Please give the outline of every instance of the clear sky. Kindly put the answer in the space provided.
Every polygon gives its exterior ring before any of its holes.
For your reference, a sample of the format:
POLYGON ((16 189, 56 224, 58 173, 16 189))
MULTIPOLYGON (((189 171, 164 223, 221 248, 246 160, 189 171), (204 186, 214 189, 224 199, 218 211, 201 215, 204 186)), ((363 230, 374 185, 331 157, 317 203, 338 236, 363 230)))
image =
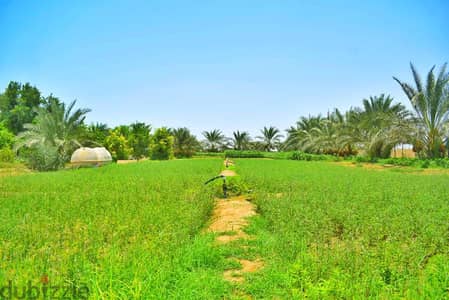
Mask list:
POLYGON ((92 108, 87 120, 107 123, 111 126, 139 121, 144 121, 158 127, 163 125, 171 127, 188 126, 196 135, 202 131, 217 128, 228 134, 237 129, 246 130, 255 135, 261 127, 271 124, 285 130, 302 115, 324 113, 335 107, 343 109, 359 105, 364 97, 387 93, 406 104, 406 99, 391 76, 410 81, 409 61, 413 62, 423 75, 434 64, 440 65, 449 60, 449 1, 314 1, 270 1, 266 0, 244 1, 80 1, 36 1, 0 0, 0 88, 4 88, 10 80, 33 83, 46 95, 52 93, 65 101, 78 100, 79 106, 92 108))

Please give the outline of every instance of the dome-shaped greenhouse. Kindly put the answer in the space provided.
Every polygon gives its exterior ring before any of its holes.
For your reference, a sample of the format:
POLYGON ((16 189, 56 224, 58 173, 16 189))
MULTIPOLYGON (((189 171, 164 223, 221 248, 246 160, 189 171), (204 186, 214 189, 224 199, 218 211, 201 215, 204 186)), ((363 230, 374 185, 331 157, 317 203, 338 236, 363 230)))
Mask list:
POLYGON ((111 153, 103 147, 92 148, 84 147, 78 149, 73 153, 71 157, 71 161, 72 165, 78 165, 76 166, 85 165, 102 165, 112 161, 111 153))

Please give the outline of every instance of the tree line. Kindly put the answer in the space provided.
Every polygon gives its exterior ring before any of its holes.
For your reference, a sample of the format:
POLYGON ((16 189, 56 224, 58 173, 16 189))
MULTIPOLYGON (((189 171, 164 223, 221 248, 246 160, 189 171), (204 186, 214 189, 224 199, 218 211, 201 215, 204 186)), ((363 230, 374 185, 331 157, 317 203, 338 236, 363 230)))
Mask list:
POLYGON ((75 149, 82 146, 96 147, 103 146, 109 150, 115 160, 149 158, 154 159, 189 158, 197 152, 218 152, 230 149, 240 150, 283 151, 301 150, 307 153, 343 156, 361 155, 373 158, 389 158, 392 149, 399 144, 411 144, 418 157, 427 158, 437 158, 449 156, 449 75, 444 64, 437 72, 433 66, 423 81, 413 64, 410 64, 414 84, 409 84, 393 76, 393 78, 401 87, 414 110, 408 110, 402 103, 395 103, 391 96, 384 94, 363 99, 360 107, 352 107, 345 111, 335 109, 325 115, 303 116, 283 134, 281 130, 273 126, 264 127, 256 137, 252 138, 247 131, 234 131, 231 137, 226 137, 219 128, 203 132, 200 139, 193 135, 188 128, 154 128, 149 124, 139 122, 110 128, 107 124, 99 123, 86 124, 85 119, 91 109, 75 108, 76 101, 66 104, 52 94, 45 98, 36 87, 28 83, 10 82, 0 97, 0 161, 12 161, 18 158, 26 163, 32 168, 42 170, 51 170, 63 167, 75 149))

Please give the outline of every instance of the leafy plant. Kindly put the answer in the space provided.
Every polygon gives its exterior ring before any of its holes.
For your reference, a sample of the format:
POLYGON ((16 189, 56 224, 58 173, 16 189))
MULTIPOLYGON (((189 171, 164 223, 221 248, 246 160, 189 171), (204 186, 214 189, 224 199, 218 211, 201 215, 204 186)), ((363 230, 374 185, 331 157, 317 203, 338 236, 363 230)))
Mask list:
POLYGON ((132 156, 136 159, 140 159, 149 155, 149 147, 151 138, 150 136, 151 126, 144 123, 137 122, 130 125, 129 140, 129 145, 132 150, 132 156))
POLYGON ((434 70, 435 66, 431 68, 427 75, 426 84, 424 85, 414 65, 410 62, 410 66, 414 79, 415 87, 401 81, 395 77, 392 78, 401 86, 404 92, 409 99, 414 109, 417 116, 418 125, 422 132, 422 141, 426 148, 426 153, 428 157, 441 157, 440 146, 444 142, 443 139, 447 138, 445 128, 449 120, 449 75, 446 71, 447 64, 442 65, 437 77, 435 78, 434 70))
POLYGON ((223 133, 219 130, 215 129, 210 131, 205 131, 202 133, 206 140, 204 142, 206 150, 206 151, 213 152, 217 152, 222 149, 227 147, 227 140, 223 133))
POLYGON ((262 142, 264 150, 267 151, 272 151, 278 149, 280 145, 280 141, 283 136, 280 133, 279 129, 273 126, 269 126, 271 127, 264 127, 261 131, 262 136, 258 136, 257 138, 262 142))
POLYGON ((106 137, 105 144, 106 142, 106 147, 109 151, 110 152, 112 157, 115 161, 120 160, 127 160, 132 152, 132 150, 129 146, 129 143, 125 136, 122 135, 120 130, 121 129, 117 128, 113 130, 112 130, 107 138, 106 137))
POLYGON ((170 136, 170 132, 167 128, 163 127, 157 129, 151 139, 150 151, 151 155, 151 159, 156 160, 168 160, 173 158, 174 156, 173 143, 174 145, 174 138, 171 134, 170 136))
POLYGON ((24 148, 30 148, 33 155, 26 156, 29 165, 34 166, 40 166, 36 169, 48 170, 63 166, 63 163, 68 161, 73 150, 81 145, 78 140, 81 135, 81 132, 86 115, 91 110, 87 109, 74 109, 76 101, 71 102, 67 107, 64 103, 58 101, 54 101, 46 108, 39 108, 34 123, 24 125, 26 130, 18 135, 15 149, 20 150, 24 148), (42 163, 49 163, 49 166, 43 166, 42 163), (32 159, 38 159, 33 163, 32 159), (44 152, 48 150, 48 155, 44 152), (57 154, 57 159, 53 156, 57 154))
POLYGON ((174 156, 178 158, 188 158, 192 157, 197 149, 199 149, 199 143, 194 135, 191 134, 189 129, 185 127, 181 128, 173 129, 170 131, 174 138, 174 156))

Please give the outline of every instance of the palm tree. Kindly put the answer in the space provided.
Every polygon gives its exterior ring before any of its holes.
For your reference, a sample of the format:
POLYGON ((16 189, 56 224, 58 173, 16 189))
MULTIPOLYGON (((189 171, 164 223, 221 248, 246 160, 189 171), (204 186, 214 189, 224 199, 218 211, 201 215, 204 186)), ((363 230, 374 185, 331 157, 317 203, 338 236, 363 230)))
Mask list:
POLYGON ((189 129, 185 127, 181 128, 171 129, 171 133, 174 137, 174 153, 175 157, 192 157, 199 145, 199 143, 194 135, 191 134, 189 129))
POLYGON ((106 138, 109 134, 110 129, 109 128, 106 124, 97 122, 84 127, 84 135, 82 139, 82 144, 89 147, 91 146, 96 147, 100 146, 104 146, 106 138))
POLYGON ((433 66, 427 74, 426 85, 424 86, 420 77, 414 65, 410 63, 412 74, 414 79, 415 87, 401 81, 395 77, 392 78, 399 84, 410 101, 416 113, 418 121, 418 126, 423 130, 424 134, 421 141, 426 146, 427 157, 436 157, 440 156, 441 145, 444 145, 445 131, 445 127, 449 119, 449 75, 446 71, 447 63, 442 66, 436 79, 434 72, 435 66, 433 66))
POLYGON ((240 131, 237 131, 233 132, 233 137, 232 142, 235 150, 243 150, 247 149, 247 147, 250 141, 250 137, 249 133, 245 131, 241 132, 240 131))
POLYGON ((265 152, 266 151, 270 151, 274 150, 279 147, 280 141, 280 140, 283 136, 280 133, 279 129, 273 126, 269 126, 271 127, 265 127, 261 130, 262 136, 258 136, 257 138, 263 143, 265 152))
POLYGON ((402 104, 398 103, 391 105, 394 99, 389 95, 382 94, 379 96, 370 96, 369 99, 363 99, 363 106, 365 113, 370 114, 374 114, 382 112, 383 113, 389 113, 400 114, 405 113, 406 109, 402 104))
POLYGON ((26 130, 18 135, 18 141, 15 146, 16 150, 25 147, 31 148, 36 147, 51 147, 56 150, 60 160, 64 162, 68 160, 69 156, 74 148, 82 145, 77 139, 80 137, 85 118, 90 109, 74 109, 76 101, 71 102, 67 107, 63 102, 54 101, 47 107, 38 109, 37 115, 33 124, 26 124, 24 127, 26 130))
POLYGON ((322 115, 314 116, 309 115, 308 117, 301 117, 299 121, 296 122, 296 126, 292 126, 287 130, 287 137, 285 142, 283 146, 283 150, 304 150, 304 146, 308 143, 312 129, 320 127, 323 119, 322 115))
POLYGON ((218 152, 226 143, 226 138, 220 130, 216 129, 209 131, 205 131, 202 133, 206 140, 205 142, 208 149, 208 151, 214 152, 218 152))
POLYGON ((360 111, 357 132, 360 135, 353 135, 370 157, 389 157, 391 152, 395 145, 404 141, 409 140, 407 132, 412 128, 408 126, 410 122, 409 117, 410 114, 405 107, 401 103, 393 104, 393 98, 388 95, 383 94, 376 96, 363 100, 363 110, 360 111))

